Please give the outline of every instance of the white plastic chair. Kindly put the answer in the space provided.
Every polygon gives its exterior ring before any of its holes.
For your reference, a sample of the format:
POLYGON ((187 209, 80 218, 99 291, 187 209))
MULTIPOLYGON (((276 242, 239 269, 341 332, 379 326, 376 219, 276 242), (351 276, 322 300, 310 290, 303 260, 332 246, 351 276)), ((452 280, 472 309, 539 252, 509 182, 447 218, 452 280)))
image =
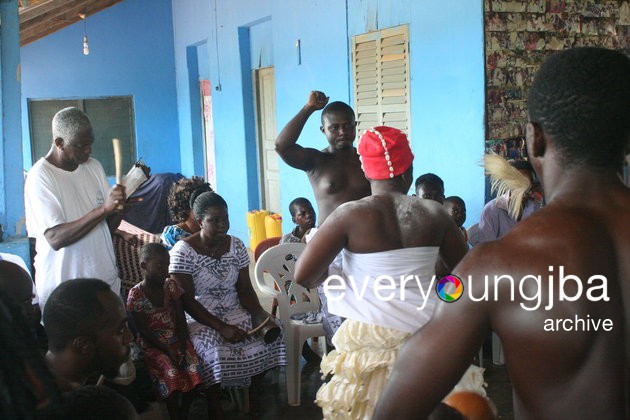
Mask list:
POLYGON ((278 300, 279 317, 283 327, 283 335, 285 340, 287 356, 286 377, 288 404, 294 406, 300 406, 300 359, 302 347, 307 338, 325 336, 325 332, 322 323, 308 324, 292 319, 291 315, 313 311, 317 312, 321 304, 316 289, 307 289, 301 286, 294 281, 295 262, 305 247, 303 243, 288 243, 271 247, 262 254, 255 265, 255 279, 257 287, 263 293, 278 300), (278 290, 274 289, 272 281, 276 284, 278 290))

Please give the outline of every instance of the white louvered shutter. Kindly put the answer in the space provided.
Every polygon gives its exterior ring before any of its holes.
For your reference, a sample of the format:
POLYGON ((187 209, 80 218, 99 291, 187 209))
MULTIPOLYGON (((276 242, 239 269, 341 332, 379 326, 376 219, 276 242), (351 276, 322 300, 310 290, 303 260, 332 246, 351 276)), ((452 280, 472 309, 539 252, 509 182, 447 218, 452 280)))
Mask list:
POLYGON ((354 105, 357 116, 357 132, 359 136, 367 129, 374 126, 383 125, 395 127, 410 135, 409 67, 408 25, 403 25, 396 27, 354 36, 352 40, 353 62, 354 105))

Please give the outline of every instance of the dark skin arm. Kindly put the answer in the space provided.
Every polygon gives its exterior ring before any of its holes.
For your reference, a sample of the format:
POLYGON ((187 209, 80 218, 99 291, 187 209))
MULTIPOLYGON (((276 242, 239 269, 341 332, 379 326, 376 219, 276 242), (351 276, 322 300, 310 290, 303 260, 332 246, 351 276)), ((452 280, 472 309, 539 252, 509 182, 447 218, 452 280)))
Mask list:
POLYGON ((323 109, 328 102, 328 98, 324 93, 317 91, 311 91, 307 102, 304 106, 287 124, 282 130, 275 141, 275 150, 286 163, 294 168, 309 171, 315 167, 317 157, 320 152, 311 148, 304 148, 296 143, 301 132, 308 119, 315 111, 323 109))
POLYGON ((88 213, 79 219, 71 222, 63 223, 48 229, 43 233, 52 248, 56 251, 73 244, 80 240, 88 234, 99 224, 106 219, 111 233, 114 232, 122 219, 122 211, 118 210, 119 203, 124 203, 125 199, 125 194, 124 187, 120 185, 115 185, 109 192, 108 196, 104 204, 88 213))
POLYGON ((131 313, 135 323, 138 331, 145 341, 146 341, 152 346, 158 349, 169 356, 173 362, 177 363, 176 357, 168 346, 160 341, 153 335, 148 327, 148 323, 146 314, 140 313, 135 311, 131 313))
POLYGON ((297 283, 306 288, 315 288, 325 280, 324 274, 326 274, 329 266, 335 258, 347 243, 347 234, 346 229, 347 225, 344 221, 343 213, 341 207, 338 211, 333 212, 311 240, 298 260, 296 264, 295 279, 297 283))
POLYGON ((246 267, 240 270, 236 286, 240 304, 252 315, 252 328, 258 327, 257 322, 262 322, 267 316, 271 317, 272 316, 263 309, 253 288, 249 273, 249 269, 246 267))
POLYGON ((174 312, 175 318, 176 332, 179 348, 178 363, 180 366, 183 361, 186 349, 186 345, 188 338, 188 332, 187 325, 185 317, 185 313, 181 299, 177 299, 173 301, 174 307, 174 312))
POLYGON ((195 291, 192 276, 188 274, 178 273, 171 273, 171 277, 176 280, 178 285, 185 291, 181 298, 183 307, 195 320, 219 332, 224 338, 230 342, 237 342, 245 338, 246 334, 243 330, 233 325, 226 324, 218 318, 210 313, 204 306, 195 299, 195 291))
POLYGON ((436 263, 436 272, 437 276, 442 277, 451 273, 452 269, 457 265, 469 249, 464 238, 455 223, 451 220, 446 220, 445 223, 446 229, 443 241, 440 247, 440 256, 436 263))

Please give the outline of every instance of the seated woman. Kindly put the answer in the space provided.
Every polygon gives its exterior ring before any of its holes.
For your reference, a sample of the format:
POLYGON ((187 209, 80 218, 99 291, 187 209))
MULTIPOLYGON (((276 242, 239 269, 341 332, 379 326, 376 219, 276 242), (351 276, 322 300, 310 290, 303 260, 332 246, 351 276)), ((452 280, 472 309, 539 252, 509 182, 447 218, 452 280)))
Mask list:
POLYGON ((200 227, 195 218, 192 209, 192 203, 197 196, 204 192, 212 192, 213 190, 209 184, 205 182, 202 177, 194 177, 190 178, 182 178, 173 185, 168 196, 168 207, 173 219, 178 224, 165 226, 160 238, 169 250, 173 247, 176 242, 199 231, 200 227))
POLYGON ((245 246, 241 240, 227 234, 229 223, 227 205, 223 198, 214 192, 205 192, 195 199, 193 209, 197 221, 201 227, 200 231, 176 243, 171 252, 169 272, 184 290, 182 298, 185 310, 191 317, 188 321, 191 340, 200 359, 202 376, 208 400, 210 418, 223 418, 219 397, 219 385, 245 387, 250 385, 250 405, 252 413, 258 411, 257 390, 260 386, 264 374, 267 370, 285 364, 285 351, 281 336, 268 345, 256 334, 249 336, 248 331, 270 316, 261 306, 252 286, 249 274, 249 257, 245 246))

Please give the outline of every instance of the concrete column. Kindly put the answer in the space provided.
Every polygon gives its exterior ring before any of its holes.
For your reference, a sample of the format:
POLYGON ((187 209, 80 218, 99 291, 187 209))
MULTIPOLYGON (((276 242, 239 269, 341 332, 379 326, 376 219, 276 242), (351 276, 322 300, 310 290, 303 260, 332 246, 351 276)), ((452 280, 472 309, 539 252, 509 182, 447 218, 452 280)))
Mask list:
POLYGON ((2 137, 2 147, 0 151, 0 223, 4 230, 3 240, 0 244, 0 252, 8 252, 19 255, 29 262, 29 252, 24 223, 24 202, 23 198, 24 188, 23 162, 22 151, 20 59, 19 29, 18 0, 0 0, 0 107, 2 111, 0 122, 0 130, 2 137))

